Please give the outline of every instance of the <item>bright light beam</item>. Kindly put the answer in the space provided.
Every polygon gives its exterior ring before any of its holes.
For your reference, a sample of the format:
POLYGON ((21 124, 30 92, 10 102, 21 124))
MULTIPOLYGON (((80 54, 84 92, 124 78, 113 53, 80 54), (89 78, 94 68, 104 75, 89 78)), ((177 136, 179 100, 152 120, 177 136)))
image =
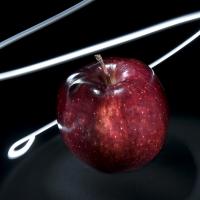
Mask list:
MULTIPOLYGON (((30 148, 32 145, 34 141, 36 136, 42 133, 56 125, 57 125, 57 121, 55 119, 54 121, 48 124, 34 132, 19 140, 13 144, 10 148, 8 152, 8 158, 10 159, 14 159, 19 157, 26 153, 30 148), (20 149, 18 149, 19 146, 23 144, 26 144, 20 149)), ((200 36, 200 29, 199 31, 190 37, 182 43, 172 50, 154 62, 149 65, 151 69, 152 68, 156 66, 170 57, 176 53, 180 50, 184 48, 185 46, 189 44, 193 41, 198 37, 200 36)))
POLYGON ((0 50, 9 45, 29 35, 33 34, 33 33, 42 29, 56 22, 73 13, 88 5, 89 4, 95 0, 83 0, 75 5, 59 13, 44 21, 29 28, 7 39, 1 42, 0 43, 0 50))
MULTIPOLYGON (((10 159, 14 159, 19 157, 26 153, 30 148, 32 145, 34 141, 36 136, 42 133, 56 125, 57 125, 57 120, 54 120, 54 121, 48 124, 34 132, 19 140, 13 144, 10 148, 8 152, 8 158, 10 159), (20 145, 25 144, 22 148, 18 149, 20 145)), ((151 69, 152 68, 153 68, 173 55, 185 47, 193 41, 200 36, 200 30, 194 34, 186 40, 176 47, 166 54, 149 65, 151 69)))
POLYGON ((164 61, 169 58, 176 53, 185 47, 196 39, 200 36, 200 30, 194 34, 186 40, 176 47, 169 52, 167 53, 163 56, 158 59, 149 65, 150 68, 153 68, 164 61))
POLYGON ((34 64, 13 70, 1 73, 0 74, 0 81, 1 81, 13 78, 32 73, 38 71, 46 69, 62 63, 76 59, 90 54, 93 54, 101 50, 101 51, 110 48, 129 42, 143 37, 175 26, 189 22, 200 19, 200 11, 192 13, 166 21, 152 26, 132 33, 112 39, 101 43, 84 48, 73 52, 56 57, 51 59, 34 64))
POLYGON ((14 159, 19 157, 26 153, 30 148, 35 140, 36 136, 42 133, 56 125, 57 125, 57 120, 55 120, 50 123, 44 126, 23 138, 14 143, 10 148, 8 152, 8 158, 10 159, 14 159), (19 147, 24 144, 25 145, 21 148, 19 148, 19 147))

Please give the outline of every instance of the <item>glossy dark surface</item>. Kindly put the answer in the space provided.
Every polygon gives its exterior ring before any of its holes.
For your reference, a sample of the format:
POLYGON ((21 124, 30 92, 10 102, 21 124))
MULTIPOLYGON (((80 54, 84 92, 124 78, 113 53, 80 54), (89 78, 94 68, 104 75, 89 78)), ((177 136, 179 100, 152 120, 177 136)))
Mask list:
POLYGON ((58 120, 64 142, 78 157, 94 167, 103 171, 110 172, 133 169, 140 167, 152 160, 158 153, 162 147, 165 140, 168 118, 168 113, 166 100, 160 83, 151 69, 147 66, 139 61, 134 59, 114 58, 103 59, 111 80, 109 84, 105 80, 105 75, 99 63, 92 64, 75 73, 68 77, 64 85, 59 92, 58 101, 58 120))
POLYGON ((145 200, 149 199, 154 200, 200 200, 200 194, 199 190, 200 184, 199 175, 200 159, 200 148, 199 144, 200 136, 200 120, 195 118, 188 118, 173 117, 170 123, 167 142, 161 153, 152 162, 142 169, 133 171, 134 172, 111 174, 101 173, 93 169, 74 157, 65 147, 59 136, 54 138, 39 148, 34 151, 30 152, 22 162, 17 165, 4 182, 0 190, 0 200, 11 200, 15 199, 26 200, 75 200, 79 199, 88 200, 145 200))

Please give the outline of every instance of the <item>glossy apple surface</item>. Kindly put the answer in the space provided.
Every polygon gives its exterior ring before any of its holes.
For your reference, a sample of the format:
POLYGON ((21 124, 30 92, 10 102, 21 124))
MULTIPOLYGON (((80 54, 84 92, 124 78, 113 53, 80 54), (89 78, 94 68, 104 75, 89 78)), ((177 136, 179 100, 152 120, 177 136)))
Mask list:
POLYGON ((59 91, 58 97, 57 114, 57 118, 62 137, 66 145, 75 155, 88 164, 99 170, 106 172, 115 172, 136 169, 146 164, 154 158, 160 152, 165 140, 168 121, 168 108, 163 89, 158 79, 152 70, 140 61, 134 59, 120 58, 105 58, 102 63, 97 62, 85 67, 68 77, 59 91))

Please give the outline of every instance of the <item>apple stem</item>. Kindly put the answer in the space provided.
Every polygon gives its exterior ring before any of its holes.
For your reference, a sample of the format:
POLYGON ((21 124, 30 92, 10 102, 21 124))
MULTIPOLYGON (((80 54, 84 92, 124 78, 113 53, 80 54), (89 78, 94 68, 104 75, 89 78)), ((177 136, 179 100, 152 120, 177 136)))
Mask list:
POLYGON ((100 64, 102 68, 102 69, 106 75, 109 75, 109 73, 104 63, 102 56, 100 54, 96 54, 95 57, 96 59, 100 64))
POLYGON ((106 76, 105 80, 106 78, 105 82, 106 80, 106 83, 110 83, 111 82, 110 78, 110 74, 107 68, 106 67, 102 57, 100 54, 96 54, 95 57, 95 58, 100 64, 101 68, 106 76))

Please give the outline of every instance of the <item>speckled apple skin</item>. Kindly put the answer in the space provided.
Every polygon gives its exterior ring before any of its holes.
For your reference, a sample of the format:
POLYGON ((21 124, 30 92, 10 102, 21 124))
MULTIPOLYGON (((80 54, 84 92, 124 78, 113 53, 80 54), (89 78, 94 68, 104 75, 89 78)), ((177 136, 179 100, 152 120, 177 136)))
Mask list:
POLYGON ((168 105, 161 85, 158 79, 152 70, 142 62, 135 59, 119 58, 105 58, 104 62, 112 80, 110 84, 105 83, 105 75, 99 63, 95 63, 85 67, 68 77, 59 91, 58 97, 57 114, 57 118, 62 137, 64 142, 73 153, 88 164, 99 170, 106 172, 116 172, 136 169, 143 166, 153 159, 160 151, 165 141, 168 122, 168 105))

